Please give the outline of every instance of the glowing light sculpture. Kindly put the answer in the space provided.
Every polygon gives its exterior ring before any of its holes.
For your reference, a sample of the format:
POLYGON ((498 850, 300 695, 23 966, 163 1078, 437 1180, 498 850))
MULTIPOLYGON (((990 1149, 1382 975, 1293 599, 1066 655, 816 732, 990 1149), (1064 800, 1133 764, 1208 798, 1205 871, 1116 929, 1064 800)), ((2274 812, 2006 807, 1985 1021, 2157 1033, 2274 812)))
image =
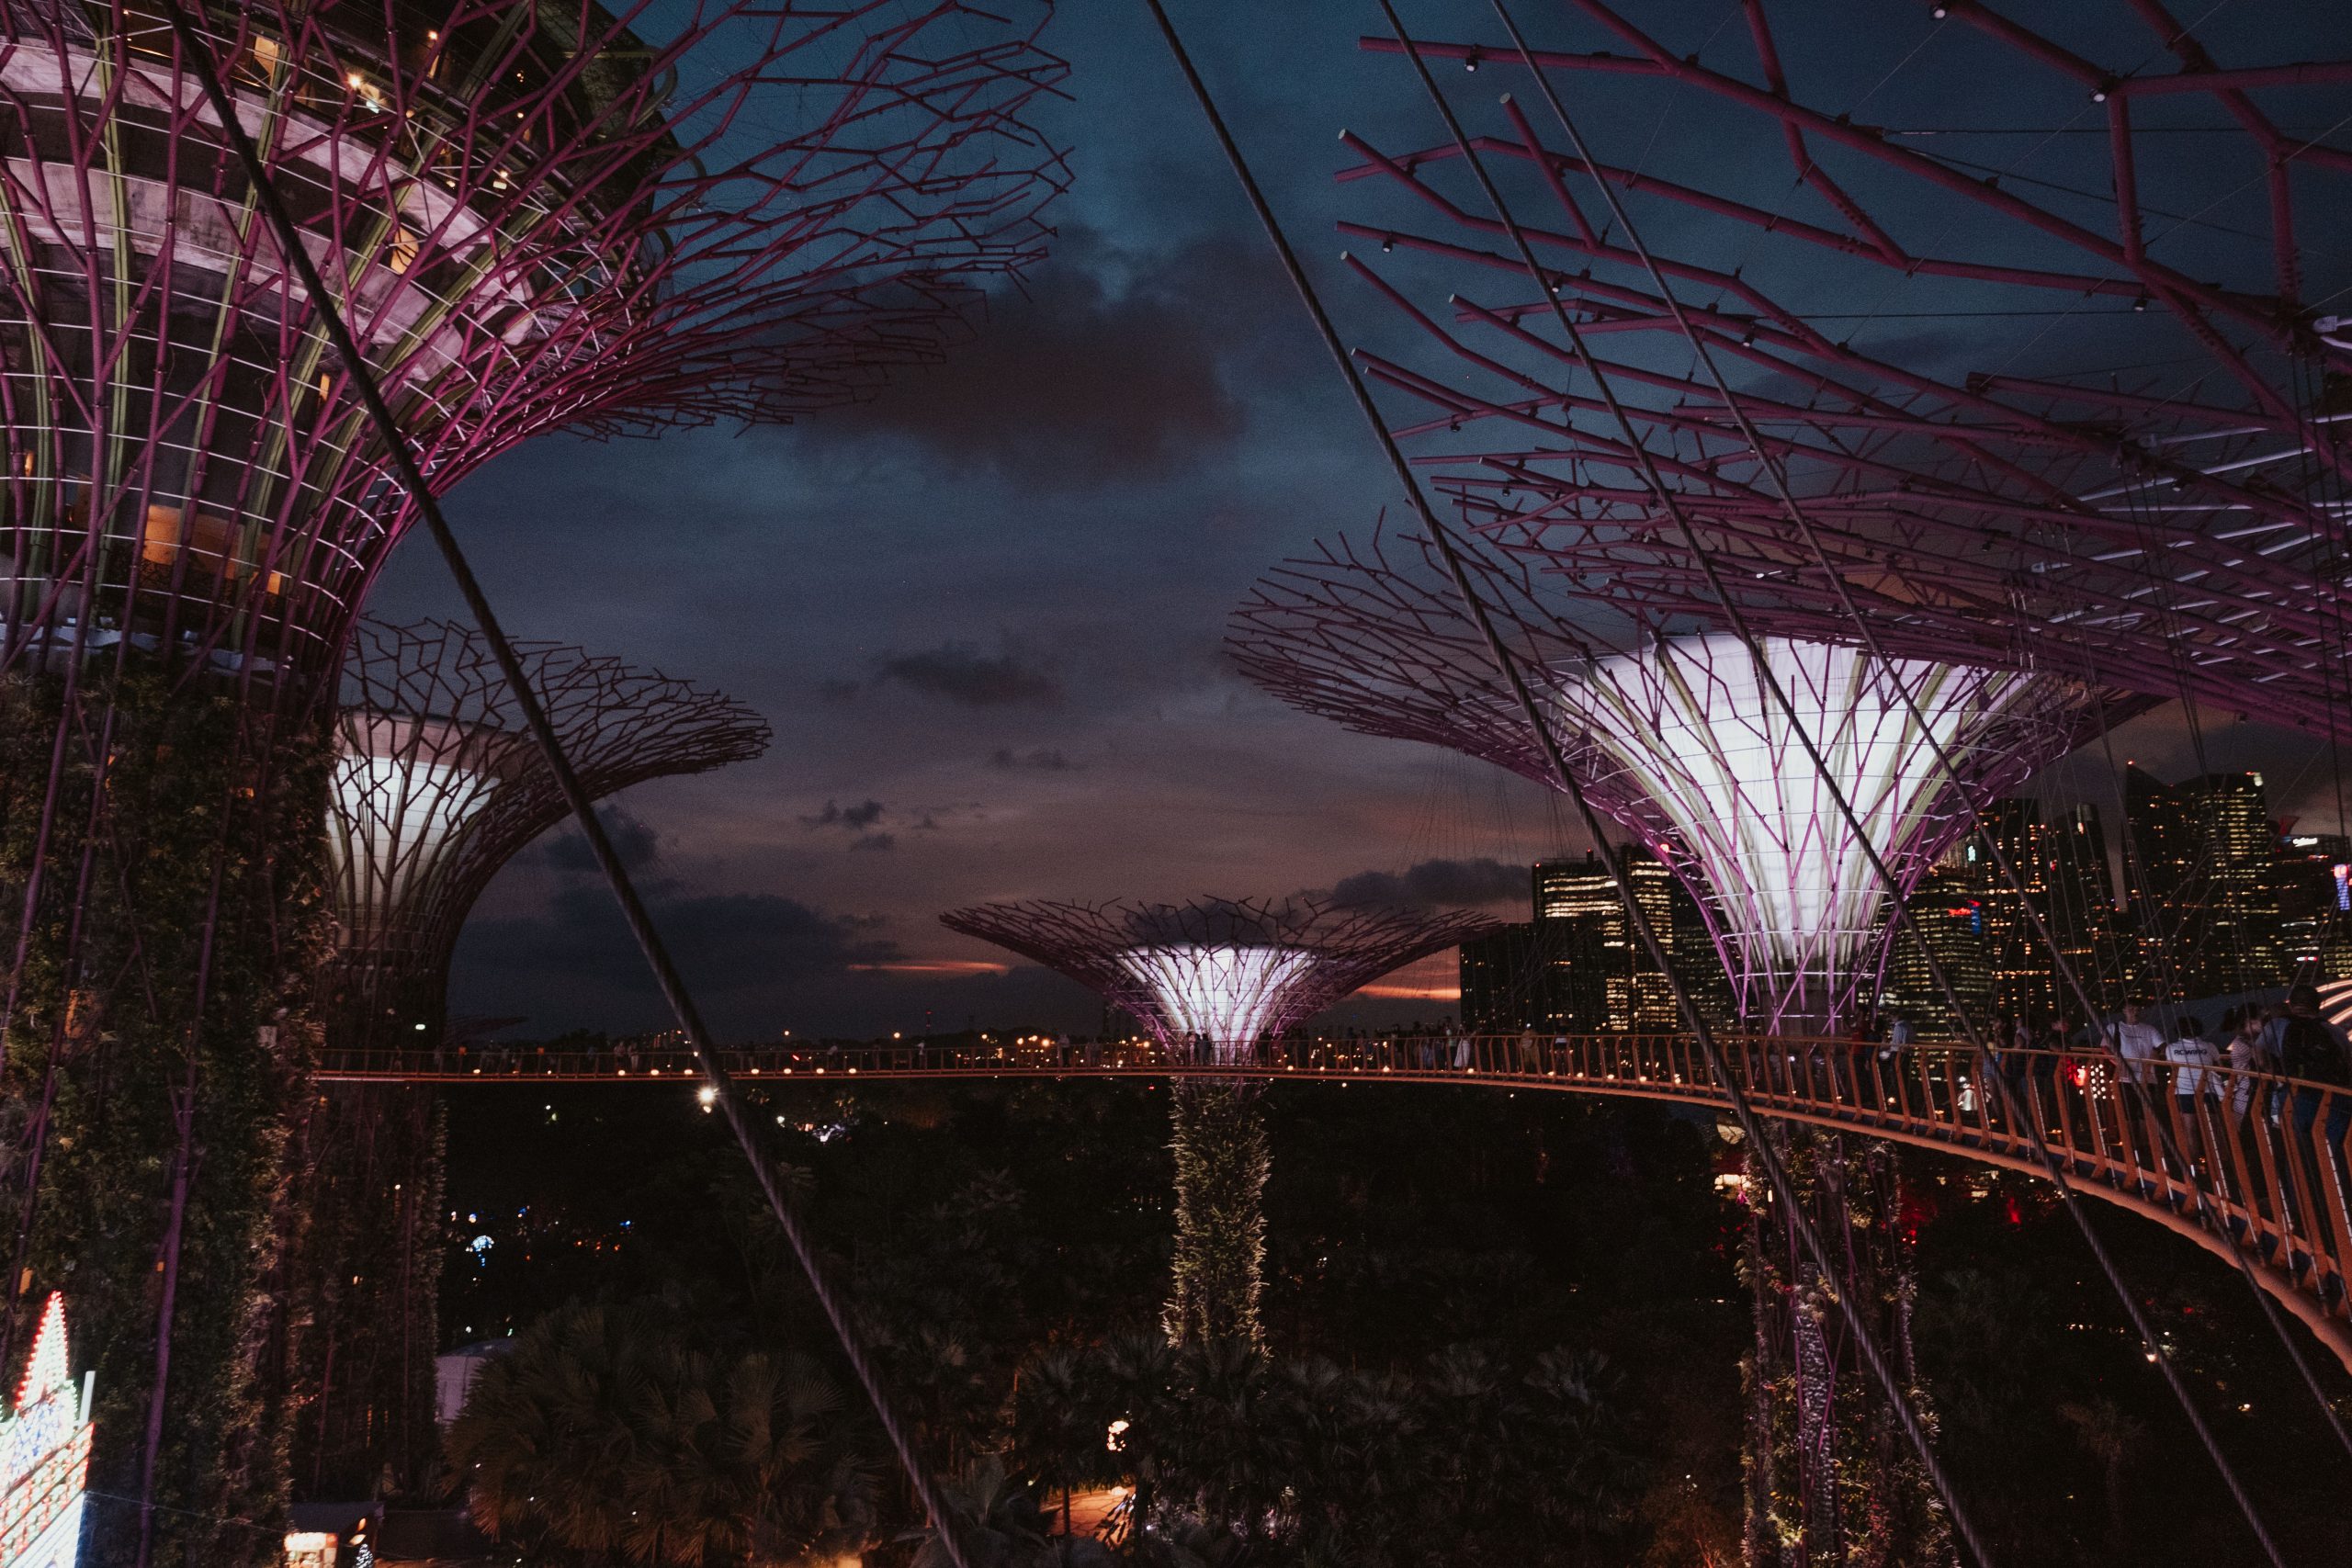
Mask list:
MULTIPOLYGON (((1487 916, 1396 909, 1342 909, 1308 898, 1281 902, 1206 898, 1182 904, 1024 902, 974 906, 941 917, 950 929, 996 943, 1074 978, 1141 1021, 1161 1049, 1178 1059, 1213 1066, 1257 1061, 1262 1045, 1383 974, 1496 929, 1487 916)), ((1170 1095, 1177 1213, 1170 1289, 1161 1322, 1171 1341, 1258 1340, 1265 1224, 1261 1199, 1272 1154, 1253 1087, 1227 1078, 1187 1078, 1170 1095)))
POLYGON ((79 1557, 92 1437, 92 1409, 95 1372, 85 1376, 77 1386, 68 1364, 69 1342, 62 1296, 51 1292, 42 1305, 26 1370, 8 1411, 0 1417, 0 1568, 73 1568, 79 1557))
MULTIPOLYGON (((467 912, 501 866, 570 813, 481 637, 469 627, 432 620, 399 626, 368 619, 360 624, 347 665, 329 800, 328 861, 340 942, 322 980, 326 1054, 362 1060, 370 1049, 447 1049, 446 988, 452 953, 467 912)), ((306 1228, 291 1242, 283 1269, 290 1312, 288 1378, 295 1397, 294 1485, 320 1501, 368 1495, 386 1463, 404 1485, 423 1485, 432 1453, 443 1134, 438 1097, 416 1087, 342 1084, 319 1089, 298 1121, 294 1159, 306 1228)), ((721 694, 557 644, 522 643, 517 650, 585 788, 598 798, 649 779, 697 773, 760 755, 771 734, 757 714, 721 694)))
MULTIPOLYGON (((1591 605, 1586 622, 1571 621, 1544 580, 1499 553, 1472 550, 1476 582, 1563 754, 1594 804, 1668 864, 1698 901, 1749 1024, 1794 1032, 1839 1027, 1873 987, 1883 962, 1892 899, 1871 869, 1862 845, 1874 847, 1905 895, 1940 853, 1968 830, 1971 811, 2094 734, 2099 714, 2136 711, 2132 698, 2102 695, 2073 680, 1897 660, 1893 674, 1850 647, 1767 637, 1764 658, 1869 836, 1850 832, 1744 644, 1731 635, 1634 619, 1623 605, 1591 605), (1939 749, 1959 776, 1951 782, 1937 761, 1939 749)), ((1396 565, 1383 541, 1360 553, 1342 543, 1269 574, 1235 615, 1230 648, 1246 675, 1286 702, 1360 730, 1464 750, 1555 788, 1550 763, 1449 582, 1420 547, 1408 544, 1396 565)))
POLYGON ((1249 1059, 1265 1038, 1276 1037, 1382 975, 1494 929, 1490 918, 1464 912, 1340 908, 1308 898, 1281 902, 1209 898, 1181 904, 1024 902, 973 906, 941 916, 950 929, 996 943, 1079 980, 1140 1021, 1163 1049, 1189 1057, 1204 1044, 1210 1061, 1229 1063, 1249 1059))
MULTIPOLYGON (((340 927, 325 1045, 335 1052, 440 1043, 447 964, 464 918, 492 876, 521 849, 568 817, 568 808, 483 641, 470 627, 430 620, 406 626, 363 621, 348 656, 330 792, 327 846, 334 911, 340 927)), ((650 779, 700 773, 762 755, 772 734, 758 714, 724 694, 560 644, 519 643, 517 651, 585 789, 598 798, 650 779)))

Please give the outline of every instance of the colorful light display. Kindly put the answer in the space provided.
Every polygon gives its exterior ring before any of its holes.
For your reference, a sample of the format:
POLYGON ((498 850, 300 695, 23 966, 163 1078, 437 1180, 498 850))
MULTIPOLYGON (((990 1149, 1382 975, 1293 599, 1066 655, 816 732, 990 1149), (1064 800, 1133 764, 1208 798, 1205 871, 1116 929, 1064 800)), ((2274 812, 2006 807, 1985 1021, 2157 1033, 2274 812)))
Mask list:
MULTIPOLYGON (((1863 843, 1875 849, 1905 892, 1969 826, 1969 811, 2080 744, 2101 714, 2133 708, 2120 694, 2108 705, 2077 682, 1899 660, 1890 674, 1854 649, 1771 637, 1763 644, 1769 666, 1868 836, 1850 831, 1779 704, 1770 697, 1746 645, 1722 633, 1655 634, 1596 606, 1576 622, 1549 582, 1499 554, 1472 550, 1476 582, 1563 756, 1595 805, 1648 847, 1697 898, 1749 1022, 1797 1032, 1837 1026, 1877 980, 1893 897, 1870 868, 1863 843), (1938 764, 1939 749, 1959 776, 1955 786, 1938 764)), ((1243 672, 1284 701, 1364 732, 1448 746, 1557 788, 1550 761, 1447 578, 1419 547, 1358 551, 1342 544, 1270 573, 1235 616, 1231 646, 1243 672)))
POLYGON ((26 1369, 10 1410, 0 1421, 0 1568, 73 1568, 79 1554, 92 1437, 91 1408, 95 1374, 85 1376, 78 1387, 70 1371, 68 1330, 62 1294, 51 1293, 44 1303, 26 1369))
POLYGON ((1261 1040, 1281 1033, 1384 974, 1494 929, 1484 915, 1389 909, 1343 909, 1308 899, 1265 901, 1204 898, 1182 904, 1024 902, 975 906, 941 916, 947 927, 1010 949, 1078 980, 1136 1018, 1163 1047, 1181 1055, 1206 1052, 1208 1060, 1234 1061, 1255 1053, 1261 1040))

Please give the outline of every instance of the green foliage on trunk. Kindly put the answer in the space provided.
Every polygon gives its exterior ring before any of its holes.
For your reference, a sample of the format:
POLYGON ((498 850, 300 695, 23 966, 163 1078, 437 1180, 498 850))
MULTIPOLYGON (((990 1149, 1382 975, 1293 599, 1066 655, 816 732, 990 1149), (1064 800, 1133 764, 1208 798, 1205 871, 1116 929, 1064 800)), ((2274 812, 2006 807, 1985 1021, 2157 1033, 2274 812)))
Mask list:
POLYGON ((1754 1299, 1757 1337, 1742 1367, 1751 1407, 1745 1462, 1748 1503, 1747 1556, 1764 1568, 1781 1562, 1871 1568, 1888 1563, 1949 1564, 1954 1562, 1949 1519, 1891 1402, 1864 1361, 1845 1321, 1849 1309, 1865 1316, 1932 1440, 1936 1427, 1928 1391, 1917 1373, 1909 1332, 1916 1283, 1911 1245, 1900 1229, 1900 1171, 1890 1145, 1802 1127, 1770 1131, 1796 1195, 1850 1289, 1846 1298, 1814 1268, 1786 1214, 1776 1213, 1756 1162, 1749 1160, 1750 1231, 1743 1250, 1743 1271, 1754 1299))
POLYGON ((1171 1106, 1177 1212, 1170 1293, 1162 1317, 1163 1329, 1173 1342, 1237 1340, 1256 1343, 1263 1337, 1260 1313, 1265 1239, 1263 1195, 1272 1156, 1254 1087, 1241 1083, 1185 1081, 1176 1086, 1171 1106))
POLYGON ((77 694, 53 674, 0 682, 0 941, 23 953, 6 1027, 0 1236, 25 1259, 12 1303, 14 1343, 21 1355, 29 1314, 51 1289, 66 1294, 74 1369, 97 1371, 89 1564, 129 1562, 134 1551, 175 1190, 186 1185, 153 1519, 155 1562, 257 1563, 274 1560, 285 1494, 284 1415, 275 1370, 286 1336, 262 1289, 282 1237, 300 1227, 285 1203, 283 1156, 288 1111, 309 1063, 304 999, 328 935, 322 830, 329 750, 322 727, 275 717, 220 691, 135 665, 123 673, 84 671, 77 694))

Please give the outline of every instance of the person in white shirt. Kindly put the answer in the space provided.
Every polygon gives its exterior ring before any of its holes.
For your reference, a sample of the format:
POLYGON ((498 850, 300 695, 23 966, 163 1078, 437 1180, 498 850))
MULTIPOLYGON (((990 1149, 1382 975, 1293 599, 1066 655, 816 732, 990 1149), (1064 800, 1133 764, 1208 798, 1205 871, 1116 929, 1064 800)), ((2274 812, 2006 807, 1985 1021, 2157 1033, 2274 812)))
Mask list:
POLYGON ((2194 1166, 2202 1166, 2205 1149, 2204 1123, 2200 1113, 2200 1100, 2219 1094, 2221 1086, 2216 1070, 2222 1058, 2214 1043, 2205 1039, 2201 1021, 2190 1016, 2179 1020, 2177 1036, 2163 1047, 2164 1058, 2172 1065, 2175 1103, 2184 1157, 2194 1166))
POLYGON ((2134 997, 2125 1003, 2120 1020, 2111 1025, 2107 1034, 2110 1047, 2125 1059, 2132 1081, 2143 1085, 2153 1084, 2155 1078, 2155 1061, 2162 1056, 2165 1041, 2158 1028, 2143 1021, 2144 1000, 2134 997))
POLYGON ((2227 1052, 2229 1066, 2237 1076, 2230 1100, 2233 1118, 2243 1120, 2246 1113, 2256 1087, 2252 1075, 2274 1070, 2265 1040, 2267 1023, 2261 1008, 2250 1005, 2235 1013, 2235 1029, 2228 1029, 2227 1052))

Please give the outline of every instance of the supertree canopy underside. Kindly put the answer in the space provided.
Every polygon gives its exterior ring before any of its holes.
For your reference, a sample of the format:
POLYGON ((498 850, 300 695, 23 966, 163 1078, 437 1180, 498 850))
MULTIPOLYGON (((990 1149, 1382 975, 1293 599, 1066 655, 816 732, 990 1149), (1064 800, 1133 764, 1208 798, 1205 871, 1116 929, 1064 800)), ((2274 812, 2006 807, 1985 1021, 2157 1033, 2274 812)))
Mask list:
MULTIPOLYGON (((535 742, 522 730, 512 695, 483 639, 470 628, 431 620, 403 626, 363 620, 352 642, 331 783, 327 845, 334 905, 340 927, 334 987, 346 998, 331 1014, 331 1045, 356 1048, 386 1007, 437 1013, 448 959, 466 914, 498 869, 537 836, 566 818, 570 809, 535 742)), ((517 650, 582 785, 596 798, 653 778, 702 772, 762 754, 772 733, 756 713, 721 694, 560 645, 522 643, 517 650)), ((396 1021, 404 1031, 434 1020, 404 1015, 396 1021)))
POLYGON ((1078 980, 1139 1020, 1163 1047, 1184 1052, 1204 1038, 1218 1060, 1237 1060, 1380 976, 1493 929, 1491 919, 1471 913, 1380 908, 1338 908, 1312 899, 1270 901, 1204 898, 1182 904, 1025 902, 975 906, 942 915, 949 928, 1003 946, 1078 980))
POLYGON ((2344 615, 2352 328, 2329 312, 2352 279, 2352 152, 2335 131, 2352 72, 2352 12, 2285 33, 2252 12, 2184 25, 2156 0, 2099 3, 2019 21, 1977 2, 1889 13, 1858 33, 1830 6, 1784 16, 1752 4, 1732 27, 1578 1, 1515 10, 1536 70, 1485 9, 1418 45, 1537 260, 1537 278, 1401 59, 1390 95, 1433 133, 1391 147, 1350 135, 1350 266, 1392 310, 1359 354, 1374 383, 1401 396, 1395 429, 1465 521, 1581 592, 1720 628, 1723 604, 1702 556, 1763 632, 1847 642, 1864 615, 1891 653, 1935 662, 2037 671, 2328 729, 2352 681, 2344 615))
MULTIPOLYGON (((1823 1026, 1847 1014, 1882 960, 1891 899, 1864 847, 1877 851, 1903 893, 1967 829, 1973 808, 2080 744, 2098 723, 2143 707, 2145 699, 2096 694, 2077 681, 1899 659, 1887 667, 1849 648, 1770 637, 1759 647, 1804 740, 1737 637, 1570 623, 1556 611, 1554 585, 1508 556, 1471 548, 1464 563, 1507 654, 1529 685, 1554 743, 1593 804, 1654 852, 1694 894, 1751 1022, 1794 1029, 1823 1026), (1833 782, 1864 830, 1849 828, 1830 789, 1833 782)), ((1378 542, 1360 554, 1343 545, 1270 574, 1235 617, 1230 647, 1245 675, 1286 702, 1362 731, 1464 750, 1557 788, 1554 767, 1481 635, 1425 547, 1378 542)))
MULTIPOLYGON (((225 82, 436 491, 529 435, 560 428, 601 436, 681 423, 777 419, 865 395, 890 367, 935 357, 986 281, 1041 254, 1040 205, 1064 183, 1061 159, 1021 118, 1063 68, 1034 42, 1044 0, 996 7, 706 0, 606 10, 574 0, 402 0, 396 4, 254 2, 199 7, 225 82)), ((0 499, 0 670, 63 664, 75 650, 159 649, 248 677, 296 671, 331 697, 335 656, 366 585, 413 516, 345 368, 336 360, 162 13, 146 7, 24 0, 0 12, 0 420, 6 436, 0 499)))

